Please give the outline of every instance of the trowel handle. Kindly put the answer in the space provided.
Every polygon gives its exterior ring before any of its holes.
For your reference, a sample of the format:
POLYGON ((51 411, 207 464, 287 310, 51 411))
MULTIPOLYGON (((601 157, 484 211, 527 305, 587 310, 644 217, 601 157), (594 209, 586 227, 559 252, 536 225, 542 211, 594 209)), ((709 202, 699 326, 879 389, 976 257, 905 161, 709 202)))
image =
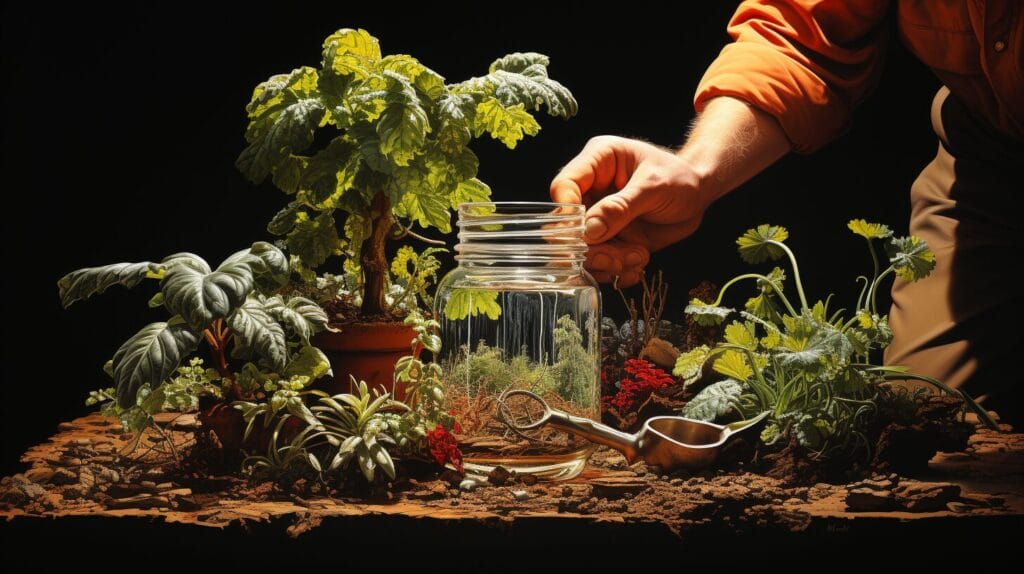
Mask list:
POLYGON ((755 426, 766 418, 772 412, 768 411, 764 411, 755 417, 741 421, 737 421, 726 425, 726 438, 733 435, 751 428, 755 426))
POLYGON ((618 450, 623 454, 630 464, 639 458, 638 445, 638 436, 622 432, 606 425, 601 424, 587 418, 575 416, 560 411, 552 410, 547 424, 552 427, 587 439, 592 442, 618 450))

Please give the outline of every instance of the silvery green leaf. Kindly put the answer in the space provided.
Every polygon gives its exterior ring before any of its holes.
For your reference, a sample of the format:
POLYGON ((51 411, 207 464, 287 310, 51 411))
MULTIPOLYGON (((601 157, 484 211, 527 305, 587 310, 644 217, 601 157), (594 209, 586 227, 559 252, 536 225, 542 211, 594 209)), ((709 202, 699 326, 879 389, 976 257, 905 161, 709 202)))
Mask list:
POLYGON ((147 325, 123 344, 115 354, 112 360, 112 370, 113 378, 117 385, 117 399, 120 406, 127 408, 134 404, 138 389, 144 384, 148 384, 155 389, 176 370, 184 357, 196 349, 199 342, 199 335, 189 327, 181 317, 175 316, 167 322, 158 322, 147 325))
POLYGON ((131 289, 144 280, 154 264, 150 262, 139 262, 137 263, 118 263, 97 267, 83 268, 67 274, 58 281, 59 295, 63 308, 68 308, 75 302, 103 292, 108 288, 114 285, 121 285, 131 289))
POLYGON ((739 401, 743 391, 743 386, 737 381, 730 379, 726 379, 710 385, 701 391, 685 405, 682 411, 683 416, 697 420, 712 421, 734 409, 739 405, 739 401))
POLYGON ((288 361, 288 349, 283 327, 269 314, 258 299, 250 298, 243 304, 233 311, 227 319, 227 325, 243 343, 245 347, 267 360, 273 369, 279 371, 285 369, 288 361))

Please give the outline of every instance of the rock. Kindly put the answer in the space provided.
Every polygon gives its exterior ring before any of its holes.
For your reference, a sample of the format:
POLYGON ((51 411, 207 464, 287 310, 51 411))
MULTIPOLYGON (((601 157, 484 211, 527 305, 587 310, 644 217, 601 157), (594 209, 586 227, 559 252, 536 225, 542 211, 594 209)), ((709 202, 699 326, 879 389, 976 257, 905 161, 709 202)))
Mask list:
POLYGON ((961 489, 958 485, 947 483, 929 483, 913 481, 903 483, 894 490, 897 502, 906 509, 912 512, 929 512, 945 510, 949 502, 955 501, 959 498, 961 489))
POLYGON ((54 469, 44 466, 40 467, 39 466, 29 469, 25 474, 26 478, 38 484, 45 484, 49 482, 55 473, 54 469))
POLYGON ((463 480, 459 483, 459 488, 464 491, 471 492, 477 489, 481 484, 475 480, 467 478, 463 480))
POLYGON ((439 479, 454 487, 459 486, 465 476, 451 469, 445 468, 438 476, 439 479))
POLYGON ((878 477, 868 480, 863 480, 849 486, 851 489, 862 488, 867 488, 872 490, 885 491, 890 490, 896 486, 896 482, 883 477, 878 477))
POLYGON ((855 488, 847 492, 846 499, 847 510, 853 512, 861 512, 884 511, 890 510, 895 507, 896 503, 894 494, 890 491, 878 490, 874 490, 870 488, 855 488))
POLYGON ((526 486, 530 486, 534 485, 538 482, 538 478, 534 475, 530 474, 523 474, 519 476, 519 482, 526 486))
POLYGON ((46 491, 42 487, 28 479, 25 475, 17 474, 10 477, 4 477, 0 482, 0 502, 4 502, 19 506, 23 506, 31 501, 42 498, 46 491))
POLYGON ((590 480, 593 496, 601 498, 612 499, 622 498, 627 494, 633 495, 650 489, 650 484, 645 480, 638 477, 600 477, 590 480))
POLYGON ((95 482, 98 484, 102 484, 117 483, 121 481, 120 473, 112 469, 104 467, 100 467, 93 470, 95 478, 95 482))
POLYGON ((166 508, 171 506, 170 501, 167 496, 154 496, 145 494, 125 498, 108 500, 105 506, 109 509, 135 509, 166 508))
POLYGON ((82 498, 87 494, 86 488, 78 484, 74 484, 65 487, 62 491, 62 497, 67 500, 74 500, 82 498))
POLYGON ((493 485, 498 486, 502 486, 506 484, 510 478, 511 474, 508 470, 501 466, 495 466, 488 474, 488 482, 493 485))
POLYGON ((79 483, 79 474, 75 473, 63 468, 59 468, 54 471, 50 479, 50 483, 56 485, 67 485, 79 483))
POLYGON ((640 353, 640 357, 648 360, 660 368, 671 370, 675 365, 676 359, 682 353, 669 342, 654 336, 647 344, 640 353))
POLYGON ((529 499, 529 496, 527 492, 522 490, 516 490, 511 492, 513 496, 516 501, 525 501, 529 499))

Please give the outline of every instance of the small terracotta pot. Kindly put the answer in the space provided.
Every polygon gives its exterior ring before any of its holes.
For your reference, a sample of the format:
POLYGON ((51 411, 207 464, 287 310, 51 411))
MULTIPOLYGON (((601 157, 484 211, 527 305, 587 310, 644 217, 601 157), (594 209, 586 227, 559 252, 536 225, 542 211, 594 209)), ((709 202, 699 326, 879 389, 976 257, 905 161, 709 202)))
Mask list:
POLYGON ((341 332, 322 332, 314 337, 313 344, 322 350, 331 362, 334 379, 319 383, 325 391, 334 394, 354 391, 350 385, 350 375, 358 381, 365 381, 373 390, 382 387, 392 393, 397 400, 404 400, 404 386, 394 387, 394 365, 400 358, 411 354, 411 344, 416 335, 415 329, 402 323, 377 322, 373 323, 354 323, 342 325, 341 332))
MULTIPOLYGON (((246 423, 241 412, 228 403, 219 402, 200 410, 198 417, 203 426, 210 429, 216 436, 225 452, 235 452, 242 451, 258 454, 266 453, 274 428, 264 428, 261 420, 256 422, 248 438, 244 437, 246 423)), ((278 445, 288 444, 305 426, 304 422, 296 417, 291 417, 285 423, 278 438, 278 445)))

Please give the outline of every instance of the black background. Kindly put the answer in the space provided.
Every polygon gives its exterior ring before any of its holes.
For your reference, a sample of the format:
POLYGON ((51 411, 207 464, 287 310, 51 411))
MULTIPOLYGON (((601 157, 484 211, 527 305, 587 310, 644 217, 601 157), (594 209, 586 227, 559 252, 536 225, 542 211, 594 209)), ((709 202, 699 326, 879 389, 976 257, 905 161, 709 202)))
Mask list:
MULTIPOLYGON (((291 1, 273 10, 173 3, 115 7, 69 3, 59 11, 39 2, 3 5, 3 295, 2 475, 16 470, 22 450, 53 432, 60 421, 87 412, 83 400, 89 390, 106 384, 100 366, 130 333, 162 315, 145 307, 151 292, 116 289, 64 312, 58 304, 55 280, 74 268, 111 262, 158 259, 174 251, 194 251, 213 261, 266 236, 264 225, 285 200, 270 184, 251 186, 234 170, 233 161, 243 147, 244 107, 255 84, 269 76, 319 61, 321 39, 339 27, 364 27, 379 38, 385 53, 411 53, 453 82, 484 73, 491 60, 510 51, 540 51, 552 57, 551 74, 575 92, 582 113, 569 122, 543 117, 541 134, 511 151, 488 139, 473 144, 481 159, 480 176, 492 186, 496 199, 545 200, 550 179, 592 136, 605 133, 640 137, 669 147, 679 144, 692 117, 692 94, 703 70, 728 40, 724 29, 734 2, 687 3, 685 19, 660 13, 660 7, 631 1, 618 12, 574 2, 542 7, 542 3, 495 6, 490 16, 484 8, 435 3, 414 10, 383 3, 313 5, 291 1)), ((906 229, 909 183, 935 150, 927 113, 937 81, 897 43, 891 21, 888 63, 880 88, 857 111, 853 130, 814 156, 790 156, 713 207, 695 237, 654 257, 651 268, 664 270, 673 287, 666 318, 679 319, 687 290, 703 278, 719 281, 743 268, 732 242, 746 228, 765 221, 788 226, 811 295, 835 291, 848 302, 856 294, 855 276, 870 266, 861 241, 844 230, 850 217, 876 219, 906 229)), ((605 292, 608 312, 615 316, 615 293, 605 292)))

